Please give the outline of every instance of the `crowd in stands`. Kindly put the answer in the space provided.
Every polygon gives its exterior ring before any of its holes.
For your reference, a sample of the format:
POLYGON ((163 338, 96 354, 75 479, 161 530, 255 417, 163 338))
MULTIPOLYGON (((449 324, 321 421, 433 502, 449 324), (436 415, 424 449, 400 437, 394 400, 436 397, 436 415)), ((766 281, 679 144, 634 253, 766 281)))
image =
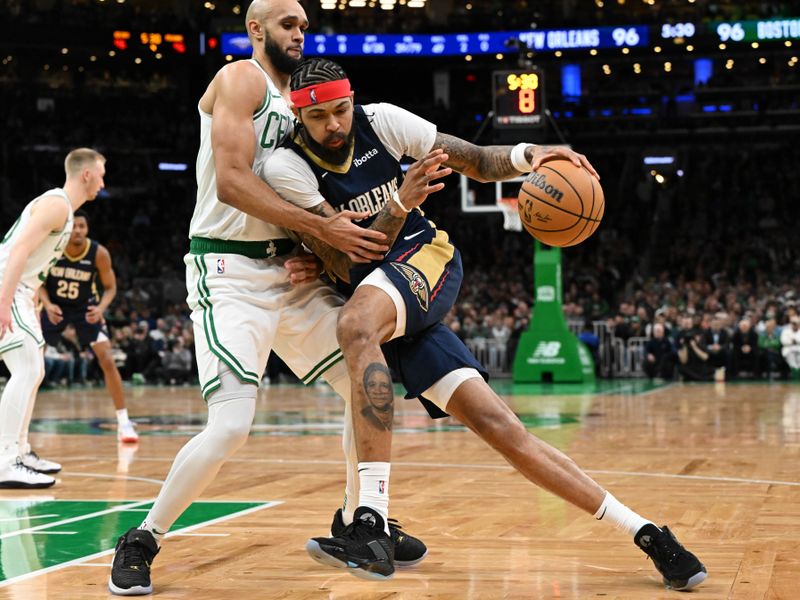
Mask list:
MULTIPOLYGON (((391 11, 384 10, 376 0, 371 0, 362 7, 351 7, 346 10, 323 10, 318 1, 304 2, 315 32, 330 33, 407 33, 503 30, 681 22, 732 21, 796 16, 791 2, 740 2, 733 0, 660 0, 654 3, 606 1, 516 0, 455 0, 451 3, 428 0, 426 8, 412 8, 399 1, 391 11)), ((101 27, 131 30, 217 33, 218 29, 241 28, 248 0, 217 0, 200 5, 188 1, 167 3, 134 1, 98 2, 94 0, 7 0, 0 4, 0 20, 19 26, 27 26, 95 29, 101 27)))
MULTIPOLYGON (((759 123, 770 131, 761 139, 727 130, 725 139, 694 139, 692 131, 665 146, 675 161, 660 183, 642 163, 643 154, 666 151, 648 148, 648 137, 670 129, 668 122, 606 121, 588 116, 588 103, 582 119, 558 121, 567 139, 588 156, 601 175, 607 202, 604 220, 597 233, 585 243, 563 251, 564 311, 590 344, 597 343, 598 328, 621 340, 649 338, 645 369, 652 377, 714 378, 724 366, 725 377, 785 375, 797 366, 792 320, 800 301, 800 246, 797 242, 800 149, 782 128, 789 116, 759 114, 759 123), (617 141, 620 130, 639 127, 640 139, 617 141)), ((48 72, 38 62, 17 58, 0 69, 0 97, 6 124, 0 144, 0 230, 6 230, 33 195, 63 182, 62 162, 65 151, 78 145, 93 144, 109 158, 104 195, 88 207, 91 235, 110 250, 120 293, 106 316, 122 375, 128 380, 174 383, 194 381, 193 341, 183 273, 195 187, 193 165, 198 135, 196 100, 209 74, 146 65, 139 70, 106 62, 78 73, 66 56, 48 72), (159 171, 161 161, 187 164, 186 171, 159 171)), ((427 200, 425 213, 450 235, 462 253, 466 273, 458 303, 446 322, 464 340, 488 340, 506 348, 510 358, 534 306, 531 240, 529 234, 503 231, 500 214, 464 215, 459 209, 458 180, 451 176, 444 191, 427 200)), ((359 83, 359 102, 393 101, 439 124, 440 130, 473 140, 491 103, 488 94, 471 93, 454 80, 451 106, 420 101, 416 87, 407 85, 386 97, 387 78, 398 79, 415 68, 402 61, 380 72, 353 61, 351 78, 359 83)), ((103 378, 89 353, 82 351, 68 328, 61 343, 47 350, 47 386, 103 378)), ((526 3, 473 2, 473 15, 503 10, 506 17, 525 13, 526 3)), ((24 20, 39 0, 15 0, 0 7, 0 16, 24 20)), ((719 70, 706 88, 734 87, 741 95, 744 75, 719 70)), ((796 84, 797 74, 786 68, 769 79, 757 79, 754 95, 769 83, 796 84)), ((703 11, 727 16, 743 3, 697 1, 703 11)), ((50 2, 65 15, 100 10, 84 2, 50 2)), ((537 2, 537 11, 556 11, 572 5, 578 20, 583 3, 537 2)), ((136 18, 153 21, 160 13, 154 6, 144 11, 127 3, 108 10, 141 12, 136 18)), ((748 14, 779 14, 785 6, 752 4, 748 14)), ((271 380, 286 376, 278 360, 268 366, 271 380)), ((678 10, 682 2, 658 2, 666 10, 678 10)), ((491 128, 485 128, 479 143, 491 143, 491 128)), ((617 2, 606 2, 605 14, 616 14, 617 2)), ((581 102, 595 98, 594 87, 581 102)), ((488 29, 490 21, 471 20, 488 29)), ((468 10, 457 1, 456 14, 468 10)), ((691 75, 683 83, 692 89, 691 75)), ((752 96, 740 101, 752 105, 752 96)))

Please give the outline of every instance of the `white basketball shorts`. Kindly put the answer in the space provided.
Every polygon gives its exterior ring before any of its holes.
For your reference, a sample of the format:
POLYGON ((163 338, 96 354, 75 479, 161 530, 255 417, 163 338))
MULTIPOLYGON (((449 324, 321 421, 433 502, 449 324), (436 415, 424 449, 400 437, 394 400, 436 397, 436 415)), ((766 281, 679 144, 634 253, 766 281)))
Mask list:
POLYGON ((0 341, 0 355, 5 352, 22 346, 24 336, 30 336, 40 347, 44 346, 40 319, 35 307, 34 299, 36 295, 36 291, 18 284, 12 303, 11 311, 13 331, 7 331, 0 341))
POLYGON ((235 254, 187 254, 185 258, 188 298, 195 335, 195 346, 202 394, 205 399, 220 386, 219 369, 221 361, 243 382, 259 385, 270 351, 274 350, 304 383, 311 383, 343 358, 336 339, 336 324, 339 310, 345 301, 337 292, 320 281, 293 286, 283 265, 287 256, 264 259, 254 259, 235 254))

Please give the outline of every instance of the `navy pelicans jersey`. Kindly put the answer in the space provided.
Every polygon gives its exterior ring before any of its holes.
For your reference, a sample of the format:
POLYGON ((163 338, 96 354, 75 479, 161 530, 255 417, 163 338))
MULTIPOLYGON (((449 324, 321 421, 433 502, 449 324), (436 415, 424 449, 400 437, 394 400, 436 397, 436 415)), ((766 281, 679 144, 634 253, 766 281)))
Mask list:
POLYGON ((87 239, 85 250, 76 256, 69 256, 66 252, 50 269, 45 285, 51 301, 64 309, 84 309, 88 306, 98 302, 96 258, 98 246, 96 241, 87 239))
MULTIPOLYGON (((376 268, 381 269, 400 293, 406 307, 406 334, 381 346, 387 362, 399 376, 408 393, 407 398, 418 397, 433 418, 447 416, 423 396, 424 391, 447 374, 461 368, 474 368, 486 379, 489 375, 451 330, 440 322, 455 302, 463 275, 460 256, 445 232, 438 229, 416 208, 409 215, 394 244, 383 260, 356 266, 351 270, 351 289, 376 268)), ((326 164, 305 149, 297 135, 267 163, 267 182, 286 199, 306 209, 326 200, 337 210, 369 210, 374 216, 390 199, 391 193, 399 188, 403 178, 398 159, 404 154, 419 160, 429 151, 435 140, 435 126, 397 107, 385 104, 356 106, 354 117, 354 146, 352 158, 341 167, 326 164)), ((371 218, 359 224, 366 227, 372 222, 371 218)))
MULTIPOLYGON (((408 296, 407 333, 418 331, 443 318, 457 295, 462 275, 460 257, 446 234, 425 218, 420 210, 414 208, 409 215, 393 246, 383 260, 354 266, 350 273, 351 284, 336 284, 343 293, 348 294, 375 268, 381 268, 404 296, 408 296)), ((354 142, 352 157, 342 166, 327 163, 306 149, 299 134, 288 140, 285 145, 306 162, 316 178, 319 194, 337 210, 369 211, 372 216, 358 224, 367 228, 401 184, 403 176, 399 161, 385 146, 371 124, 372 116, 363 106, 355 105, 353 122, 354 142)), ((284 191, 278 182, 274 187, 280 192, 284 191)), ((290 192, 284 192, 286 198, 291 198, 290 192)), ((433 145, 431 140, 425 152, 433 145)), ((268 163, 268 172, 273 166, 268 163)))

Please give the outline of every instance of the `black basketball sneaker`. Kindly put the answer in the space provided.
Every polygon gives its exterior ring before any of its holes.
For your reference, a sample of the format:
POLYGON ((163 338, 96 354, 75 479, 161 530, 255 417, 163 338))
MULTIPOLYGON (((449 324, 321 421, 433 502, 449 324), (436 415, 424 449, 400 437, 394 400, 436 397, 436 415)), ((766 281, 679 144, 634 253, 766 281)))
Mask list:
MULTIPOLYGON (((420 540, 402 531, 402 527, 395 519, 389 518, 388 523, 391 540, 394 544, 394 564, 398 567, 408 567, 413 566, 421 562, 427 555, 427 546, 420 540)), ((342 512, 341 508, 335 512, 331 526, 331 536, 336 537, 342 533, 346 526, 343 521, 342 512)))
POLYGON ((150 576, 150 572, 152 561, 159 551, 156 541, 152 534, 146 530, 132 528, 119 538, 115 550, 111 574, 108 584, 109 590, 116 595, 143 595, 152 593, 153 589, 150 576))
POLYGON ((337 568, 346 568, 354 575, 365 579, 382 580, 391 578, 394 573, 394 545, 391 538, 384 532, 384 518, 370 507, 360 507, 355 511, 353 523, 344 527, 339 534, 329 538, 317 537, 310 539, 306 545, 306 550, 313 559, 319 563, 337 568))
POLYGON ((707 570, 697 557, 682 546, 671 531, 665 525, 660 529, 652 524, 647 524, 640 529, 635 536, 634 541, 652 560, 655 566, 662 576, 664 584, 667 588, 677 590, 689 590, 703 582, 707 576, 707 570))

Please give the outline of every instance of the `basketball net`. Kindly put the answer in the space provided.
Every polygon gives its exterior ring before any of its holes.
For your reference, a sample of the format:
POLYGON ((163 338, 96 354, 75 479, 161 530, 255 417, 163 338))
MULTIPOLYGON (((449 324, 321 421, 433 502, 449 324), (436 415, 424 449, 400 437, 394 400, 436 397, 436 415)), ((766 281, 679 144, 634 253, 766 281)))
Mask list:
POLYGON ((504 221, 503 226, 506 231, 522 231, 522 225, 518 210, 518 199, 515 197, 505 197, 497 199, 497 205, 502 210, 504 221))

